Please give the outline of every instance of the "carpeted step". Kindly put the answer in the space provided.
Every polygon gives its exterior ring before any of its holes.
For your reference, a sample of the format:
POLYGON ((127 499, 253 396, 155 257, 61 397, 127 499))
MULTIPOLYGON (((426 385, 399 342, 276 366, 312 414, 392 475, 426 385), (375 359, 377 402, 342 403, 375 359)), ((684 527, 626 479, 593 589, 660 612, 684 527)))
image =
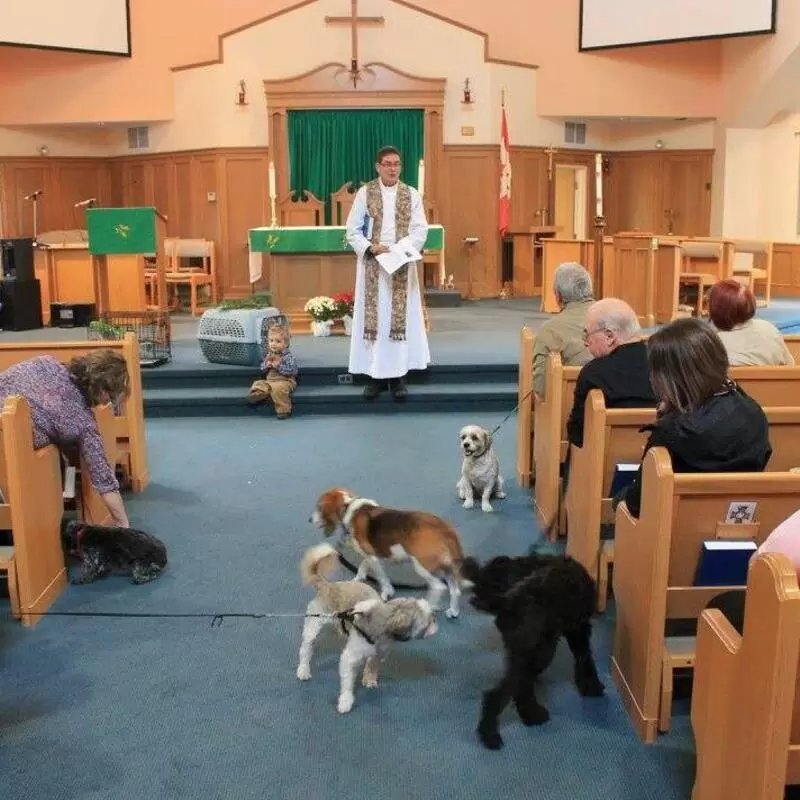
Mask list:
MULTIPOLYGON (((386 391, 374 402, 363 399, 360 386, 317 386, 299 385, 294 394, 294 414, 369 414, 444 411, 460 412, 499 411, 511 411, 517 403, 517 384, 508 382, 462 384, 431 384, 411 385, 408 399, 403 403, 396 403, 386 391)), ((234 416, 260 414, 270 416, 274 413, 270 404, 253 409, 246 404, 245 400, 249 384, 245 381, 236 386, 206 386, 182 388, 146 388, 144 392, 144 411, 146 417, 234 416)))
MULTIPOLYGON (((188 367, 172 364, 161 368, 142 371, 143 389, 176 389, 222 387, 243 387, 259 377, 258 371, 252 368, 228 365, 210 364, 195 365, 188 367)), ((518 364, 483 364, 434 365, 427 370, 410 372, 407 379, 409 385, 494 383, 516 383, 518 378, 518 364)), ((346 366, 320 366, 310 365, 301 367, 301 387, 332 387, 352 384, 356 386, 363 385, 366 380, 365 376, 350 376, 346 366)))

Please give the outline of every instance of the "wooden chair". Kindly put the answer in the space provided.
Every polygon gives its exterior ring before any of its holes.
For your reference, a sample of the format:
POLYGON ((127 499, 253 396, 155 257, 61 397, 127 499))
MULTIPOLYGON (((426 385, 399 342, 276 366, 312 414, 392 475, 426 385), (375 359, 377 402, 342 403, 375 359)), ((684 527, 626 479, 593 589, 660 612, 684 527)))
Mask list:
MULTIPOLYGON (((165 254, 167 261, 167 271, 165 275, 167 286, 189 285, 190 291, 190 307, 192 316, 196 316, 199 312, 197 299, 199 286, 209 286, 212 303, 216 304, 220 300, 215 254, 214 241, 202 239, 172 239, 164 240, 165 254), (201 259, 202 265, 198 267, 183 265, 182 260, 191 258, 201 259)), ((155 292, 155 277, 152 277, 153 288, 155 292)))
POLYGON ((331 224, 334 226, 345 226, 354 201, 356 190, 351 181, 341 186, 339 190, 331 194, 331 224))
POLYGON ((681 286, 696 286, 697 296, 694 314, 699 317, 704 313, 704 303, 706 292, 714 283, 733 276, 734 248, 733 242, 705 237, 694 237, 680 240, 682 251, 682 265, 680 280, 681 286))
POLYGON ((279 227, 316 227, 325 225, 325 204, 308 190, 304 190, 297 199, 291 192, 280 199, 277 204, 277 211, 279 227))
POLYGON ((800 686, 798 682, 798 653, 800 649, 800 592, 795 568, 787 556, 776 553, 767 553, 752 559, 748 574, 743 635, 739 634, 719 610, 704 610, 699 620, 691 708, 691 717, 697 755, 697 764, 692 800, 726 800, 737 797, 753 800, 783 800, 785 785, 800 783, 800 686))
POLYGON ((650 450, 644 460, 640 519, 634 519, 623 502, 616 510, 614 591, 616 604, 616 626, 612 654, 611 673, 636 732, 647 743, 653 743, 658 731, 669 731, 672 699, 673 669, 694 666, 696 637, 666 637, 665 626, 667 619, 695 619, 715 596, 732 587, 695 585, 695 579, 703 542, 709 539, 746 536, 760 544, 777 525, 796 511, 800 492, 800 474, 786 472, 674 474, 668 452, 661 447, 650 450), (755 523, 747 526, 724 524, 730 504, 747 501, 757 504, 755 523))
POLYGON ((114 418, 117 444, 117 462, 124 468, 130 480, 134 492, 142 492, 149 481, 143 410, 142 382, 138 343, 135 334, 128 332, 123 340, 66 342, 0 343, 0 372, 14 364, 37 356, 50 355, 65 363, 75 357, 97 349, 111 349, 121 352, 127 363, 130 382, 130 395, 120 406, 119 415, 114 418))
POLYGON ((734 260, 732 276, 749 286, 755 295, 759 306, 766 306, 770 304, 773 257, 773 243, 768 241, 746 240, 734 240, 734 260))

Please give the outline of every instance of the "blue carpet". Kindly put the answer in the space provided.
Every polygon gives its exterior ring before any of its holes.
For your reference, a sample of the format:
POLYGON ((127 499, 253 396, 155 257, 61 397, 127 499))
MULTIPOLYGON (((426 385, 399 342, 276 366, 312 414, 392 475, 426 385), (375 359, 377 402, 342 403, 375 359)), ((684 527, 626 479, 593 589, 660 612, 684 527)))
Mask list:
MULTIPOLYGON (((343 718, 336 713, 338 640, 332 633, 320 641, 311 683, 299 684, 295 672, 301 620, 228 620, 213 630, 207 620, 137 620, 47 618, 31 631, 0 621, 0 768, 4 796, 18 800, 115 800, 159 797, 204 800, 327 798, 482 800, 487 797, 587 800, 682 800, 689 795, 695 763, 686 709, 674 717, 673 732, 649 748, 637 740, 608 675, 612 616, 597 618, 594 639, 599 668, 609 691, 605 699, 581 699, 571 683, 572 665, 565 647, 541 683, 541 698, 549 707, 552 721, 539 729, 525 729, 512 711, 504 716, 505 749, 495 754, 481 748, 474 733, 481 694, 502 672, 500 643, 490 619, 467 607, 455 623, 444 619, 438 635, 429 640, 397 646, 387 661, 378 690, 358 689, 355 711, 343 718)), ((320 541, 307 519, 319 491, 339 484, 388 504, 426 509, 446 516, 459 527, 467 551, 480 556, 523 553, 538 540, 528 494, 513 483, 515 418, 497 434, 496 444, 511 491, 492 516, 460 508, 454 488, 460 471, 456 432, 465 421, 494 426, 504 415, 491 413, 477 420, 422 414, 411 417, 311 418, 279 422, 271 418, 152 420, 147 424, 152 483, 143 494, 127 499, 132 522, 162 536, 170 551, 170 569, 155 583, 137 588, 121 577, 66 591, 55 610, 209 612, 301 612, 313 594, 299 583, 297 563, 304 549, 320 541)))

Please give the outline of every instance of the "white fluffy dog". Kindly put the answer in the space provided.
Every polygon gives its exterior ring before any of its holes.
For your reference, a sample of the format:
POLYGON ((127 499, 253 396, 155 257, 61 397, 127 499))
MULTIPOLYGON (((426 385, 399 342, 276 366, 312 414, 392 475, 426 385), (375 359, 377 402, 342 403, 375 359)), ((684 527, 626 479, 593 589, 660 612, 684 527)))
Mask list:
POLYGON ((492 447, 492 437, 491 432, 477 425, 469 425, 462 428, 459 435, 460 444, 463 455, 461 478, 457 485, 458 493, 464 508, 472 508, 474 504, 474 496, 477 492, 481 497, 481 509, 488 513, 494 511, 489 499, 493 496, 499 499, 505 499, 504 482, 500 472, 499 461, 492 447))
POLYGON ((338 559, 335 549, 327 544, 321 544, 308 550, 301 561, 301 572, 304 582, 312 585, 318 594, 308 605, 303 630, 297 672, 298 680, 311 679, 311 660, 314 642, 327 623, 339 626, 348 639, 339 661, 340 691, 337 706, 339 713, 348 713, 353 707, 356 675, 364 665, 362 684, 370 688, 377 687, 379 664, 386 658, 392 642, 424 638, 434 635, 437 629, 434 613, 428 601, 423 599, 401 598, 384 602, 373 588, 358 581, 329 582, 324 575, 335 567, 338 559))

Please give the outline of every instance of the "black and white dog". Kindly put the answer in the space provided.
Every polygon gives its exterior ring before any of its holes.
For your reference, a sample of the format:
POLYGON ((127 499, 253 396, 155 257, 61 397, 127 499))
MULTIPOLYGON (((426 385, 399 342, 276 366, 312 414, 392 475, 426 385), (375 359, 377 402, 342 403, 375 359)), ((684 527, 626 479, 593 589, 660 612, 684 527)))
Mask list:
POLYGON ((74 584, 85 584, 113 574, 130 575, 134 583, 141 584, 155 580, 167 565, 167 553, 165 545, 158 538, 139 530, 128 528, 101 526, 73 520, 63 527, 63 544, 68 554, 78 559, 80 566, 78 574, 70 580, 74 584))

